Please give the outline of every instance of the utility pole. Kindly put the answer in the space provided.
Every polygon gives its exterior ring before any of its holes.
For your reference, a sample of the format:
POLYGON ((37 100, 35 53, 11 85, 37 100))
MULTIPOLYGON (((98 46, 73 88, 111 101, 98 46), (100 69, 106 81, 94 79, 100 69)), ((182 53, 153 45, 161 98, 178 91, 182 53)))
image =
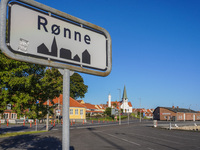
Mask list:
POLYGON ((36 104, 37 112, 37 116, 35 120, 35 131, 37 131, 37 124, 38 112, 38 108, 39 100, 36 100, 36 104))
POLYGON ((49 98, 47 101, 47 114, 46 127, 46 131, 48 131, 49 123, 49 98))
POLYGON ((58 123, 59 125, 60 113, 60 97, 59 95, 58 102, 58 123))
POLYGON ((129 124, 129 111, 128 113, 128 126, 129 124))
POLYGON ((37 119, 35 120, 36 126, 35 127, 35 131, 37 131, 37 119))
MULTIPOLYGON (((47 114, 46 127, 46 131, 50 130, 49 129, 49 99, 48 97, 47 104, 47 114)), ((51 71, 50 67, 47 68, 51 71)))

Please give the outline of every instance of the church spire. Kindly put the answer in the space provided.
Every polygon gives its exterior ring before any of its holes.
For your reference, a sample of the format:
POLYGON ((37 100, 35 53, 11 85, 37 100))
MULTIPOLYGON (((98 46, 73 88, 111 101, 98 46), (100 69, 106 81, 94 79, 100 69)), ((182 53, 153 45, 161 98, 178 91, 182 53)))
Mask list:
POLYGON ((126 88, 124 84, 123 98, 122 96, 123 101, 124 100, 128 99, 127 96, 126 88))

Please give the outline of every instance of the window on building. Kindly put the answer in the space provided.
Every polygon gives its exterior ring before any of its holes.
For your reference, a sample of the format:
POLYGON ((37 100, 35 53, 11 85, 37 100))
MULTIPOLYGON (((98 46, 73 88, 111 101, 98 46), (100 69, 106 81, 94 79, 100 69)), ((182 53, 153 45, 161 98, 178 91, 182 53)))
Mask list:
POLYGON ((16 113, 12 113, 11 115, 11 119, 17 119, 17 114, 16 113))
POLYGON ((8 113, 4 113, 4 119, 8 119, 9 118, 9 114, 8 113))
POLYGON ((73 115, 73 109, 70 109, 70 115, 73 115))
POLYGON ((83 109, 80 110, 80 115, 83 115, 83 109))
POLYGON ((75 115, 78 115, 78 109, 75 109, 75 115))

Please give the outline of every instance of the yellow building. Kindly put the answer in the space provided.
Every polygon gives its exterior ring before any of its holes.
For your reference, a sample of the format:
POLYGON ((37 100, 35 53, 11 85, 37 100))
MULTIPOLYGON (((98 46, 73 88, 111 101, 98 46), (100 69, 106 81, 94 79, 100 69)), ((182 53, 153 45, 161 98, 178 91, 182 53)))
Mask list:
MULTIPOLYGON (((82 121, 84 120, 85 122, 86 116, 86 108, 85 106, 81 104, 77 101, 70 97, 70 101, 69 116, 70 120, 77 121, 82 121)), ((55 98, 56 99, 53 99, 54 104, 58 106, 54 109, 54 113, 56 117, 56 118, 60 118, 58 117, 63 115, 62 114, 63 110, 62 112, 63 99, 63 95, 61 94, 60 96, 55 98)), ((52 103, 49 103, 49 106, 52 106, 52 103)), ((45 104, 46 106, 46 103, 45 104)))
POLYGON ((78 120, 76 121, 81 120, 85 120, 86 118, 86 110, 85 106, 81 104, 72 98, 70 96, 70 111, 69 109, 70 120, 78 120))

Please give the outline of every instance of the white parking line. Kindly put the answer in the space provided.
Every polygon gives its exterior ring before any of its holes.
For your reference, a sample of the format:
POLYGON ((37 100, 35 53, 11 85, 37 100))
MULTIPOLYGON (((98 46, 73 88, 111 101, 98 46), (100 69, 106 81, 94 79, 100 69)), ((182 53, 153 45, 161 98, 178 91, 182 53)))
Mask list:
POLYGON ((150 148, 146 148, 150 150, 155 150, 151 148, 150 148))
POLYGON ((99 127, 100 129, 100 127, 111 126, 118 126, 118 124, 107 124, 105 125, 100 125, 86 126, 77 126, 79 127, 75 126, 70 126, 70 129, 78 129, 91 128, 95 128, 99 127))
POLYGON ((173 143, 180 145, 182 145, 182 143, 177 142, 173 141, 160 138, 156 138, 152 136, 143 135, 139 134, 134 134, 136 133, 132 134, 133 135, 139 136, 147 138, 155 139, 159 141, 159 140, 162 141, 173 143))
MULTIPOLYGON (((194 139, 182 137, 174 135, 161 134, 158 135, 161 135, 166 136, 173 137, 186 140, 195 140, 193 141, 198 140, 200 139, 194 139)), ((153 132, 152 134, 154 134, 153 132)), ((155 134, 156 134, 156 133, 155 132, 155 134)), ((198 135, 198 137, 199 137, 199 136, 198 135)))
POLYGON ((133 142, 123 138, 120 138, 114 135, 105 133, 103 131, 103 133, 107 135, 115 138, 129 143, 139 146, 142 146, 140 144, 133 142))

